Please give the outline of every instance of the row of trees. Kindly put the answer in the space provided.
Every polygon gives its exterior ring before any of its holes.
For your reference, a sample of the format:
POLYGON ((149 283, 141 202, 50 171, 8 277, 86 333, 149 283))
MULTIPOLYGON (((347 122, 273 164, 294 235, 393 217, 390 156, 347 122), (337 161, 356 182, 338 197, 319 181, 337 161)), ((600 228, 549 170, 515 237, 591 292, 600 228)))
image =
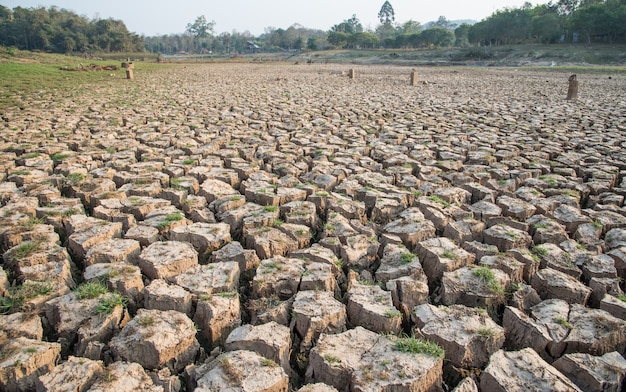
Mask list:
POLYGON ((527 2, 520 8, 509 8, 497 11, 487 18, 471 26, 468 31, 468 43, 488 45, 511 44, 532 42, 545 43, 568 42, 584 41, 588 43, 597 42, 626 42, 626 0, 560 0, 556 3, 533 6, 527 2))
POLYGON ((89 20, 70 11, 53 7, 47 9, 43 7, 31 8, 16 7, 12 10, 0 4, 0 45, 16 47, 23 50, 41 50, 64 53, 75 52, 101 51, 106 52, 120 52, 143 51, 144 49, 142 37, 129 32, 122 20, 104 19, 89 20))
POLYGON ((331 48, 414 48, 527 43, 586 42, 626 42, 626 0, 560 0, 542 5, 533 6, 528 2, 519 8, 504 8, 477 23, 456 25, 443 17, 424 26, 413 20, 397 24, 393 7, 388 0, 383 3, 378 16, 380 23, 374 30, 365 30, 356 15, 335 25, 328 31, 311 29, 295 24, 286 29, 269 27, 257 38, 247 32, 238 32, 215 34, 215 23, 202 16, 186 26, 186 33, 153 37, 142 37, 128 31, 122 21, 111 19, 88 19, 65 9, 16 7, 12 10, 0 5, 0 45, 29 50, 42 50, 67 53, 96 51, 113 52, 149 51, 170 54, 182 52, 195 53, 240 53, 248 51, 321 50, 331 48))

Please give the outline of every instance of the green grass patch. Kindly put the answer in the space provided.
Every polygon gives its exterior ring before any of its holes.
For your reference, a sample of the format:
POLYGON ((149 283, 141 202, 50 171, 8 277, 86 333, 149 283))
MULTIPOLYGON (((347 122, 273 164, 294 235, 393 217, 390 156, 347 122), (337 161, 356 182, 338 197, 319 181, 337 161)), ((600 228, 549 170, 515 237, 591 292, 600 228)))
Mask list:
POLYGON ((452 260, 457 260, 458 258, 458 256, 451 250, 447 250, 447 249, 442 253, 442 257, 452 260))
POLYGON ((395 309, 393 310, 389 310, 385 311, 384 316, 387 318, 402 318, 402 316, 401 312, 395 309))
MULTIPOLYGON (((120 68, 116 71, 82 71, 70 72, 61 70, 62 67, 77 67, 82 63, 86 65, 92 63, 99 65, 120 65, 118 60, 103 61, 90 59, 86 63, 85 58, 58 54, 12 50, 10 55, 0 49, 0 111, 12 108, 24 108, 32 101, 40 101, 42 94, 49 93, 69 97, 74 96, 78 93, 91 90, 96 86, 107 86, 111 84, 125 86, 129 83, 125 78, 125 70, 120 68)), ((160 69, 171 68, 171 65, 137 62, 135 68, 135 75, 154 72, 160 69)), ((111 97, 111 103, 115 103, 121 97, 111 97)), ((133 101, 133 100, 121 96, 122 100, 133 101)))
POLYGON ((432 356, 438 358, 443 358, 445 355, 445 351, 440 346, 433 342, 420 339, 413 337, 406 336, 404 337, 400 337, 394 338, 395 342, 395 350, 402 352, 414 354, 423 354, 432 356))
POLYGON ((69 157, 70 155, 66 153, 56 153, 52 155, 51 158, 54 162, 58 162, 69 157))
POLYGON ((85 175, 81 173, 71 173, 66 176, 66 181, 71 185, 76 185, 84 181, 85 179, 85 175))
POLYGON ((21 229, 22 229, 26 231, 30 231, 34 229, 36 225, 44 224, 45 223, 42 219, 38 218, 31 217, 19 223, 20 230, 21 229))
POLYGON ((443 206, 444 208, 449 206, 451 204, 440 197, 436 195, 432 195, 428 197, 428 199, 439 204, 443 206))
POLYGON ((495 336, 497 332, 496 331, 495 329, 486 327, 482 327, 477 330, 476 329, 476 334, 483 337, 490 337, 495 336))
POLYGON ((37 251, 41 247, 41 242, 37 241, 27 241, 16 247, 11 249, 11 258, 15 260, 20 260, 24 258, 29 256, 37 251))
POLYGON ((126 306, 128 300, 119 293, 112 293, 108 295, 101 297, 96 307, 96 310, 99 315, 104 315, 112 313, 116 306, 126 306))
POLYGON ((540 245, 539 245, 532 248, 532 253, 537 255, 540 256, 544 256, 548 253, 548 249, 545 248, 540 245))
POLYGON ((5 297, 0 297, 0 314, 7 314, 21 310, 24 303, 25 302, 38 297, 46 295, 52 292, 54 288, 53 284, 49 282, 28 282, 20 286, 11 288, 9 291, 9 295, 5 297))
POLYGON ((402 253, 400 257, 401 263, 404 264, 408 264, 412 262, 417 256, 415 254, 411 253, 402 253))
POLYGON ((341 362, 341 359, 338 357, 334 355, 330 354, 325 354, 323 357, 324 360, 330 364, 341 362))
POLYGON ((23 159, 30 159, 38 157, 41 155, 39 152, 31 152, 33 153, 28 153, 21 156, 20 158, 23 159))
POLYGON ((495 274, 491 268, 486 266, 476 268, 472 271, 473 275, 481 279, 493 293, 501 295, 505 294, 504 288, 498 283, 495 274))
POLYGON ((82 284, 76 289, 75 294, 79 300, 96 298, 102 295, 107 293, 108 291, 107 287, 101 282, 97 280, 93 280, 95 281, 86 282, 82 284))
POLYGON ((571 323, 566 319, 563 317, 556 317, 553 319, 553 323, 554 322, 565 327, 569 329, 573 328, 572 327, 571 323))

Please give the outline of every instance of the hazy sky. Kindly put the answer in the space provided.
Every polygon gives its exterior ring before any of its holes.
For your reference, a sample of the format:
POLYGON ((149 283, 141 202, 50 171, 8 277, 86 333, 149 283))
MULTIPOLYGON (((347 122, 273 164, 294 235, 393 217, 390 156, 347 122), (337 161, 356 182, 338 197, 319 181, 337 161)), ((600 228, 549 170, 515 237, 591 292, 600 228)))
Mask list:
MULTIPOLYGON (((73 11, 90 19, 97 18, 112 18, 122 20, 130 31, 149 36, 180 33, 184 32, 188 23, 192 23, 199 16, 204 15, 209 21, 214 20, 216 33, 247 30, 254 35, 260 35, 267 27, 286 28, 295 23, 311 28, 326 30, 355 14, 365 28, 375 28, 378 23, 377 15, 385 0, 193 0, 0 0, 0 4, 10 8, 19 6, 28 8, 42 6, 46 7, 55 6, 73 11)), ((435 20, 444 15, 448 20, 463 19, 480 20, 505 7, 521 7, 527 0, 389 0, 395 10, 396 22, 402 22, 412 19, 422 23, 435 20)), ((547 0, 530 1, 533 5, 547 3, 547 0)))

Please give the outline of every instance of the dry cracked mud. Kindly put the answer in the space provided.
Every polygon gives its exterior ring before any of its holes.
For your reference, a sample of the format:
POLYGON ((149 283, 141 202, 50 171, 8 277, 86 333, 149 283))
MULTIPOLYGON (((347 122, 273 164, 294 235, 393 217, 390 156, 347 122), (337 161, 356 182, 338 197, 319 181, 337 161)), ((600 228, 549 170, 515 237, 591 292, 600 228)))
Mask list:
POLYGON ((419 84, 409 85, 410 68, 397 66, 357 66, 354 79, 347 76, 350 66, 331 64, 227 64, 174 65, 153 73, 136 72, 134 80, 114 79, 98 86, 67 91, 40 91, 36 97, 21 97, 24 109, 5 109, 0 120, 0 243, 3 252, 0 284, 0 389, 8 391, 51 390, 234 391, 513 391, 517 390, 618 391, 626 389, 626 204, 626 76, 597 72, 580 73, 579 100, 565 101, 569 74, 558 70, 467 68, 419 68, 419 84))

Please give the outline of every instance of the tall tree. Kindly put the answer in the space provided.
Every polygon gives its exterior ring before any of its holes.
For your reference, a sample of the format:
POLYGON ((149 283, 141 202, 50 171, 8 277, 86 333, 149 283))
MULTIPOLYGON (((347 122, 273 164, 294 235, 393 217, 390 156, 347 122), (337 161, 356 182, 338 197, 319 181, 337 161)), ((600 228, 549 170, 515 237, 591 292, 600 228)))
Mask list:
POLYGON ((197 38, 206 38, 213 34, 214 31, 215 21, 208 22, 205 16, 204 15, 197 17, 193 24, 191 23, 187 24, 186 31, 190 34, 197 38))
POLYGON ((388 0, 386 0, 382 6, 378 14, 378 17, 381 23, 382 24, 389 25, 393 22, 395 21, 395 12, 392 5, 391 4, 388 0))

